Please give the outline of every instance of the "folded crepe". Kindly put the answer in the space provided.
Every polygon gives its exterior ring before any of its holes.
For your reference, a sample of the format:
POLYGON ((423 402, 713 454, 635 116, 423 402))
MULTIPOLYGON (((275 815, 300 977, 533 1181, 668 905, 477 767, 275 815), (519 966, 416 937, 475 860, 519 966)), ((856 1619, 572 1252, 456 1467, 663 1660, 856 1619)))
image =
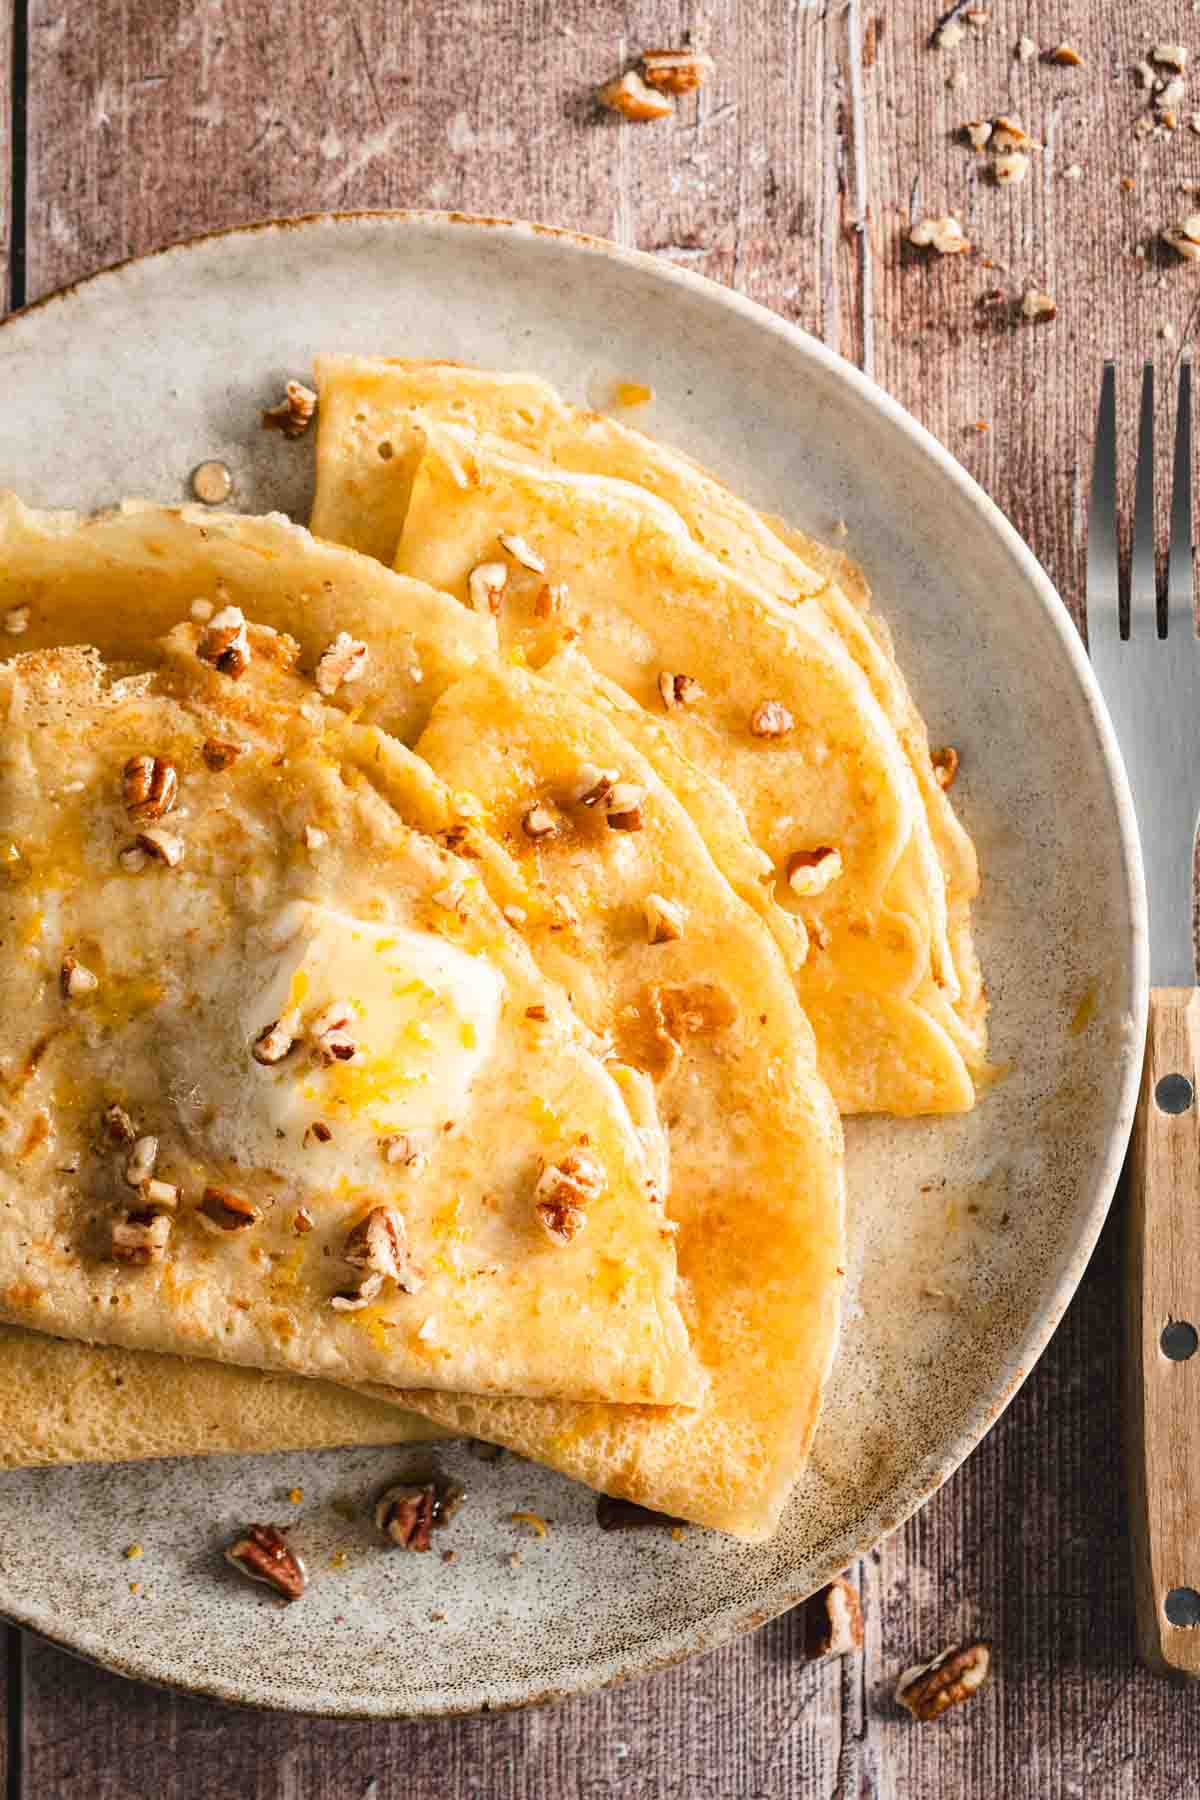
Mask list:
MULTIPOLYGON (((970 902, 976 887, 975 859, 933 770, 926 736, 879 621, 867 620, 842 587, 846 564, 805 539, 809 561, 742 502, 688 461, 607 419, 568 408, 545 382, 443 365, 328 357, 318 362, 322 401, 314 530, 386 558, 399 540, 398 564, 468 597, 471 572, 501 567, 507 575, 494 597, 502 634, 542 661, 568 638, 640 703, 622 722, 666 774, 666 761, 647 739, 676 739, 692 766, 728 785, 777 877, 773 897, 744 852, 729 859, 728 805, 714 804, 712 782, 690 780, 694 814, 738 891, 765 912, 788 953, 779 903, 808 923, 811 942, 799 989, 816 1028, 825 1072, 843 1110, 948 1111, 970 1106, 984 1053, 984 997, 970 932, 970 902), (830 732, 797 715, 767 666, 785 607, 802 637, 831 638, 861 684, 842 709, 858 719, 859 740, 830 745, 830 732), (883 891, 860 862, 846 876, 846 841, 857 823, 887 875, 883 891), (708 642, 674 630, 681 582, 694 615, 708 611, 708 642), (828 874, 808 865, 816 850, 840 855, 843 874, 815 895, 805 892, 828 874), (749 587, 767 604, 767 622, 741 630, 749 587), (545 569, 527 569, 501 546, 499 535, 525 543, 545 569), (863 745, 875 773, 855 788, 853 761, 863 745), (763 686, 755 698, 737 679, 751 672, 763 686), (751 751, 738 778, 730 751, 751 751)), ((847 684, 845 670, 814 673, 827 698, 847 684)))
POLYGON ((0 820, 9 884, 0 932, 0 1038, 7 1075, 0 1181, 0 1316, 63 1336, 199 1354, 345 1380, 657 1402, 694 1400, 700 1386, 675 1298, 675 1261, 653 1119, 633 1119, 617 1082, 468 866, 412 823, 430 774, 400 745, 320 704, 314 685, 289 670, 293 647, 275 633, 239 624, 241 668, 219 622, 179 626, 157 675, 110 681, 94 651, 20 655, 0 670, 0 820))
MULTIPOLYGON (((838 1125, 814 1066, 812 1040, 777 952, 751 912, 737 904, 678 803, 597 711, 529 676, 491 666, 477 698, 469 681, 444 692, 425 747, 450 778, 413 785, 423 829, 455 844, 522 931, 543 968, 562 977, 588 1025, 608 1032, 625 1065, 618 1075, 630 1112, 651 1135, 660 1097, 675 1164, 667 1210, 687 1272, 678 1287, 709 1386, 696 1409, 535 1404, 491 1412, 468 1397, 449 1401, 450 1425, 507 1441, 600 1487, 753 1537, 770 1531, 808 1447, 835 1338, 840 1280, 841 1175, 838 1125), (586 805, 577 791, 584 768, 621 761, 626 801, 641 821, 586 805)), ((161 1371, 142 1370, 146 1390, 191 1395, 197 1365, 160 1358, 161 1371)), ((108 525, 125 550, 181 525, 134 512, 108 525)), ((396 579, 380 571, 381 630, 390 630, 396 579)), ((122 1423, 115 1407, 112 1432, 96 1432, 117 1455, 122 1423)), ((234 521, 218 524, 227 557, 237 537, 234 521)), ((59 591, 59 632, 70 620, 70 594, 59 591)), ((297 1443, 328 1440, 296 1423, 297 1443)), ((205 1382, 227 1371, 199 1370, 205 1382)))

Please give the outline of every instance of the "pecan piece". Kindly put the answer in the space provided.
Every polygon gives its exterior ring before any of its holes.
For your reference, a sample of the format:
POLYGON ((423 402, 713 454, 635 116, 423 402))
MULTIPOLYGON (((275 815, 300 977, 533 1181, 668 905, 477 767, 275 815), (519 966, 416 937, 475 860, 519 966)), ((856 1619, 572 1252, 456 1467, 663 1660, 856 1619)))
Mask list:
POLYGON ((803 1607, 804 1657, 810 1662, 843 1655, 860 1648, 863 1642, 863 1619, 858 1593, 842 1576, 808 1598, 803 1607))
POLYGON ((358 1055, 358 1043, 349 1030, 352 1018, 352 1009, 347 1002, 336 1001, 329 1004, 312 1023, 310 1029, 314 1042, 314 1056, 327 1067, 336 1062, 352 1062, 358 1055))
POLYGON ((469 604, 472 610, 488 612, 495 617, 499 614, 503 595, 508 579, 508 566, 502 562, 494 561, 478 565, 470 571, 468 578, 468 590, 469 604))
POLYGON ((545 805, 537 804, 526 811, 521 820, 523 833, 533 842, 539 842, 556 835, 557 825, 554 815, 545 805))
POLYGON ((674 110, 674 104, 669 94, 661 93, 646 83, 636 71, 631 71, 610 81, 597 90, 596 97, 600 105, 632 121, 643 122, 670 116, 674 110))
POLYGON ((431 1547, 431 1532, 447 1524, 461 1502, 464 1491, 459 1485, 429 1482, 421 1484, 400 1483, 390 1486, 379 1496, 374 1509, 375 1523, 382 1534, 393 1544, 408 1551, 425 1552, 431 1547))
POLYGON ((670 901, 652 892, 643 903, 649 944, 653 945, 679 940, 683 935, 685 916, 684 909, 679 903, 670 901))
POLYGON ((951 1707, 964 1703, 981 1687, 989 1674, 991 1658, 991 1643, 985 1639, 959 1647, 947 1648, 927 1663, 909 1668, 900 1675, 894 1696, 919 1722, 933 1721, 951 1707))
POLYGON ((224 608, 214 616, 199 637, 197 644, 197 656, 231 678, 238 679, 244 674, 249 665, 251 654, 245 618, 241 609, 232 605, 224 608))
POLYGON ((606 770, 586 762, 580 767, 570 790, 570 797, 573 802, 589 808, 606 803, 614 787, 619 782, 619 772, 615 770, 606 770))
POLYGON ((411 1261, 404 1217, 395 1207, 380 1205, 372 1208, 348 1235, 343 1252, 344 1260, 367 1275, 393 1279, 403 1293, 415 1293, 423 1284, 423 1277, 411 1261))
POLYGON ((133 823, 152 823, 173 809, 178 797, 178 776, 174 764, 163 758, 146 754, 132 756, 126 763, 122 773, 122 799, 127 812, 133 823))
POLYGON ((298 438, 307 431, 314 415, 318 401, 318 395, 304 384, 290 379, 286 384, 284 399, 262 412, 263 428, 277 430, 290 439, 298 438))
POLYGON ((365 671, 369 658, 368 646, 345 631, 340 631, 318 660, 314 678, 318 690, 322 695, 331 696, 339 687, 358 681, 365 671))
POLYGON ((567 1153, 560 1163, 548 1165, 541 1174, 534 1190, 535 1213, 549 1236, 556 1242, 566 1245, 583 1229, 586 1222, 584 1208, 603 1192, 606 1182, 605 1170, 596 1157, 586 1150, 578 1149, 567 1153))
POLYGON ((113 1222, 111 1232, 111 1253, 114 1260, 137 1266, 142 1266, 163 1261, 171 1227, 171 1220, 165 1213, 146 1208, 122 1212, 113 1222))
POLYGON ((933 752, 931 758, 935 778, 939 786, 945 790, 952 786, 958 771, 960 758, 956 749, 949 745, 933 752))
POLYGON ((215 1232, 235 1232, 252 1227, 261 1217, 261 1209, 247 1198, 231 1190, 215 1186, 206 1186, 196 1214, 201 1222, 208 1230, 215 1232))
POLYGON ((606 824, 611 830, 628 831, 640 831, 644 825, 643 805, 645 800, 645 789, 635 784, 619 781, 611 789, 605 801, 606 824))
POLYGON ((183 838, 176 833, 166 831, 159 827, 152 826, 137 834, 133 848, 142 852, 145 856, 163 863, 169 868, 177 867, 183 860, 186 848, 183 838))
POLYGON ((207 738, 202 747, 202 757, 208 768, 219 772, 229 767, 248 751, 249 745, 239 741, 207 738))
POLYGON ((71 954, 63 956, 60 972, 60 986, 64 999, 76 999, 95 991, 99 984, 96 974, 80 962, 71 954))
POLYGON ((332 1296, 330 1303, 332 1308, 339 1311, 351 1311, 363 1309, 376 1299, 383 1287, 384 1277, 380 1274, 374 1274, 366 1277, 355 1286, 338 1292, 332 1296))
POLYGON ((784 737, 794 729, 795 721, 789 709, 777 700, 766 700, 759 704, 751 715, 749 726, 752 735, 764 739, 778 739, 784 737))
POLYGON ((290 1603, 300 1599, 307 1583, 307 1571, 303 1560, 288 1544, 281 1530, 272 1524, 251 1523, 224 1551, 225 1559, 243 1575, 271 1587, 285 1601, 290 1603))
POLYGON ((946 214, 935 218, 923 218, 911 227, 908 240, 916 247, 933 249, 940 255, 950 255, 966 253, 972 247, 955 215, 946 214))
POLYGON ((516 562, 529 571, 544 575, 546 567, 544 558, 519 534, 506 532, 498 532, 498 540, 502 547, 516 562))
POLYGON ((124 1178, 129 1187, 139 1188, 153 1175, 158 1153, 158 1138, 152 1135, 143 1135, 134 1142, 125 1165, 124 1178))
POLYGON ((664 670, 658 675, 658 688, 665 708, 669 711, 685 708, 694 704, 704 697, 704 690, 699 682, 691 676, 664 670))
POLYGON ((641 60, 645 82, 660 92, 676 96, 687 94, 699 88, 714 71, 714 62, 707 54, 687 49, 660 49, 643 51, 641 60))
POLYGON ((796 851, 789 856, 786 867, 786 877, 789 888, 800 897, 813 897, 825 891, 843 872, 843 858, 835 848, 824 846, 811 850, 796 851))
POLYGON ((283 1060, 293 1048, 299 1035, 299 1023, 298 1016, 294 1011, 286 1013, 263 1029, 254 1040, 251 1053, 255 1061, 264 1066, 271 1066, 283 1060))

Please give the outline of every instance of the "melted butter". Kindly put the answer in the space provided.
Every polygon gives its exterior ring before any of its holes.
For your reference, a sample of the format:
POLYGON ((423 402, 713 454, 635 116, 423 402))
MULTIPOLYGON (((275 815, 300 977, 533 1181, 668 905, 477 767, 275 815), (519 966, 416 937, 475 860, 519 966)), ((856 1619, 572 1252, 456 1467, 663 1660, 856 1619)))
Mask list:
POLYGON ((635 381, 621 380, 614 383, 614 395, 616 404, 623 408, 632 409, 644 406, 654 399, 654 390, 651 386, 635 381))

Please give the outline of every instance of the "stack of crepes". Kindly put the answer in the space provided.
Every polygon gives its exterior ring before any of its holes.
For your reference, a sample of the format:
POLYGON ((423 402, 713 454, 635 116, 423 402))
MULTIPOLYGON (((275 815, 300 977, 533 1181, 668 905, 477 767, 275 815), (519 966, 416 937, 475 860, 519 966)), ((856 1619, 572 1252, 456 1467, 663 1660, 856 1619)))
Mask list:
POLYGON ((474 1435, 507 1446, 606 1492, 753 1540, 770 1535, 807 1454, 837 1337, 844 1251, 841 1113, 952 1113, 971 1107, 984 1061, 984 999, 969 928, 977 872, 888 640, 850 564, 754 511, 693 463, 608 418, 570 408, 542 380, 429 363, 322 359, 313 536, 286 521, 132 504, 89 521, 0 502, 0 711, 0 1461, 9 1465, 474 1435))

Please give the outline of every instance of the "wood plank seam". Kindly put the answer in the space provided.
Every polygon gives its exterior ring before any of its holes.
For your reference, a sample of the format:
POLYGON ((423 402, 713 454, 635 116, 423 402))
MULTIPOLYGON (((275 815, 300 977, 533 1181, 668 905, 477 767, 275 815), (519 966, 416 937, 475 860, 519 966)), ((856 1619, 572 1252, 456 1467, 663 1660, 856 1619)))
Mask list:
POLYGON ((25 304, 26 290, 25 266, 26 210, 26 154, 27 150, 29 11, 29 0, 12 0, 10 92, 10 151, 8 177, 9 242, 8 247, 8 306, 13 311, 25 304))

